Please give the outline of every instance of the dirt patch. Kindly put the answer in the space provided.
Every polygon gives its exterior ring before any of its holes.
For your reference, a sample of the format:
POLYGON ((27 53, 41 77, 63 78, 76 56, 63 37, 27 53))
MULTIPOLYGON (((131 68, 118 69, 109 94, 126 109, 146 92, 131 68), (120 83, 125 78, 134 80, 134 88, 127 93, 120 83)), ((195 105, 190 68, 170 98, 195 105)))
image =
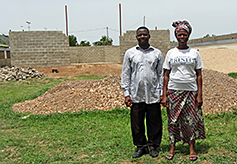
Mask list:
POLYGON ((36 70, 41 71, 46 75, 49 77, 63 77, 67 76, 70 77, 82 75, 116 75, 121 74, 122 68, 122 64, 87 64, 85 65, 73 65, 67 66, 49 67, 35 67, 36 70), (51 71, 57 69, 58 73, 51 71))
MULTIPOLYGON (((95 109, 102 110, 110 110, 116 107, 124 107, 124 101, 123 92, 120 87, 120 76, 122 68, 122 64, 97 64, 93 65, 79 65, 59 67, 37 68, 36 69, 42 72, 49 77, 58 77, 67 76, 69 77, 81 75, 109 75, 108 77, 100 80, 90 80, 72 81, 64 82, 48 91, 44 94, 33 100, 13 105, 13 110, 19 112, 30 112, 33 114, 46 114, 60 112, 75 112, 81 110, 91 110, 95 109), (57 69, 59 73, 52 73, 52 69, 57 69)), ((236 65, 237 52, 229 49, 209 49, 200 51, 205 67, 203 71, 203 101, 204 99, 203 110, 204 113, 213 113, 232 110, 232 108, 237 108, 237 81, 225 74, 231 72, 237 72, 236 65)))
MULTIPOLYGON (((67 76, 69 77, 83 75, 116 75, 121 74, 122 68, 122 64, 87 64, 85 65, 74 65, 66 66, 44 67, 34 67, 36 70, 41 71, 46 75, 49 77, 60 77, 67 76), (54 72, 53 74, 52 70, 57 68, 58 72, 58 73, 54 72)), ((204 69, 209 69, 224 73, 226 73, 237 72, 237 51, 230 49, 216 49, 212 48, 214 49, 206 49, 200 50, 200 52, 204 65, 204 69)))

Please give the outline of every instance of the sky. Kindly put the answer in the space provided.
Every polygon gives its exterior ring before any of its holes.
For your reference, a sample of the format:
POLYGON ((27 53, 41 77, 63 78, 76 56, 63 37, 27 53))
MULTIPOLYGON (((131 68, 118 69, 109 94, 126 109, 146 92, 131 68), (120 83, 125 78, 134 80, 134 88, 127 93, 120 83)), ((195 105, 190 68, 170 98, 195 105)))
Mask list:
POLYGON ((180 20, 187 20, 191 25, 193 29, 190 39, 201 38, 206 35, 222 35, 226 34, 237 33, 237 0, 178 0, 162 0, 164 1, 156 0, 82 0, 10 0, 0 0, 1 8, 1 13, 0 34, 8 35, 10 30, 15 31, 28 30, 32 31, 57 30, 62 31, 66 36, 66 22, 65 5, 67 6, 68 24, 69 30, 69 35, 74 35, 79 43, 84 40, 89 41, 91 44, 96 41, 100 40, 102 36, 108 36, 113 39, 113 45, 119 45, 120 25, 119 8, 119 4, 121 4, 121 13, 122 35, 129 30, 135 30, 139 27, 144 25, 151 30, 154 30, 156 26, 158 30, 170 30, 170 41, 176 41, 176 40, 173 34, 174 29, 171 25, 173 21, 180 20), (26 23, 27 20, 30 24, 26 23))

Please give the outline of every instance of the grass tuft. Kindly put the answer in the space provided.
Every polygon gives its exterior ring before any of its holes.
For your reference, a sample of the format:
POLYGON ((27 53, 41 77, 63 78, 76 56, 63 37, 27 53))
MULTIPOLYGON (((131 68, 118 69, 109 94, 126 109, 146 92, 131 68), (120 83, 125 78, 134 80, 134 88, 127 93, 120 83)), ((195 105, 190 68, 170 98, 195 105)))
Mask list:
POLYGON ((237 73, 235 72, 231 73, 228 73, 229 76, 235 79, 237 79, 237 73))

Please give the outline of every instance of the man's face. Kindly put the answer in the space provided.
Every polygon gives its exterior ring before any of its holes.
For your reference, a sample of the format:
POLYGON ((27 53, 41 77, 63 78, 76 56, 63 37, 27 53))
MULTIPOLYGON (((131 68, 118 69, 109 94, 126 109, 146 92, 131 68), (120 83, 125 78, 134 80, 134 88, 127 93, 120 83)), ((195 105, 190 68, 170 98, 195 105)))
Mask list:
POLYGON ((147 30, 145 29, 139 29, 137 32, 137 36, 136 37, 140 46, 147 46, 149 43, 150 35, 149 35, 147 30))

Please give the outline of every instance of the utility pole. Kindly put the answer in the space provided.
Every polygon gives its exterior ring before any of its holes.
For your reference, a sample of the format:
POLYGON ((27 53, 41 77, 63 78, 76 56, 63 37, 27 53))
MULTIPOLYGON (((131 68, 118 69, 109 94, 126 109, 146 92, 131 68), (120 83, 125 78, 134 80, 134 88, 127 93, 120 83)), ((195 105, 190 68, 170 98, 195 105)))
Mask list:
POLYGON ((65 10, 66 24, 66 34, 68 37, 68 24, 67 11, 67 5, 65 5, 65 10))
POLYGON ((143 25, 145 26, 145 17, 144 15, 143 25))
POLYGON ((122 24, 121 21, 122 23, 121 18, 121 4, 119 4, 119 12, 120 26, 120 36, 122 36, 122 24))
POLYGON ((106 27, 107 35, 107 40, 106 38, 107 42, 107 46, 108 44, 109 35, 108 32, 108 27, 106 27))

